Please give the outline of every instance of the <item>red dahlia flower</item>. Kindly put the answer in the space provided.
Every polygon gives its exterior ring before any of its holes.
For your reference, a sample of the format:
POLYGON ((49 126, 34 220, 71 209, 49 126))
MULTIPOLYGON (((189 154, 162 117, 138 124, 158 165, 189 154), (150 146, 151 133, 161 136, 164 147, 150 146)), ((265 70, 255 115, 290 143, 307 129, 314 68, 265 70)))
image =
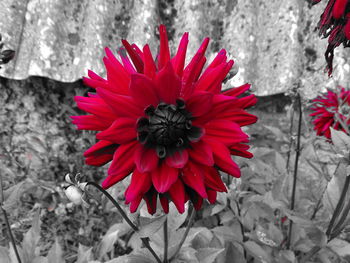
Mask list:
POLYGON ((251 159, 252 155, 248 150, 248 137, 240 127, 257 122, 257 117, 243 110, 257 103, 255 96, 237 97, 250 88, 248 84, 221 93, 222 82, 234 64, 232 60, 227 62, 226 51, 222 49, 213 61, 203 70, 206 59, 204 55, 209 39, 205 39, 197 52, 188 65, 184 66, 188 40, 188 32, 182 36, 176 55, 171 58, 165 26, 160 25, 160 47, 156 65, 148 45, 141 50, 134 44, 130 45, 126 40, 122 40, 126 52, 121 48, 119 52, 122 65, 107 47, 104 61, 107 72, 107 81, 89 70, 89 78, 83 78, 87 85, 96 89, 96 94, 91 94, 87 97, 75 96, 79 108, 91 114, 84 116, 72 116, 73 122, 80 129, 101 131, 95 136, 99 141, 84 153, 88 165, 100 166, 112 161, 108 171, 108 176, 101 185, 107 189, 132 173, 131 182, 125 193, 126 204, 130 203, 130 211, 135 212, 142 199, 146 201, 149 213, 155 213, 158 195, 164 211, 168 212, 169 200, 174 203, 180 213, 184 212, 184 204, 190 199, 197 210, 200 208, 204 199, 208 199, 211 203, 215 202, 217 193, 227 191, 218 170, 221 170, 235 177, 240 177, 240 169, 231 158, 231 154, 251 159))
MULTIPOLYGON (((342 44, 346 47, 350 46, 350 0, 329 0, 329 1, 324 12, 321 16, 318 26, 320 35, 328 39, 329 44, 325 53, 325 56, 327 63, 328 74, 331 75, 333 68, 333 62, 334 52, 335 48, 342 44)), ((314 5, 322 0, 313 0, 314 5)))
POLYGON ((330 127, 331 127, 337 130, 341 130, 345 132, 348 128, 343 125, 349 126, 350 122, 350 91, 346 90, 342 87, 337 87, 340 89, 336 92, 330 91, 329 89, 327 93, 320 96, 313 100, 314 104, 311 110, 315 111, 309 115, 317 117, 313 120, 314 128, 319 136, 324 136, 328 139, 331 139, 331 134, 330 127))

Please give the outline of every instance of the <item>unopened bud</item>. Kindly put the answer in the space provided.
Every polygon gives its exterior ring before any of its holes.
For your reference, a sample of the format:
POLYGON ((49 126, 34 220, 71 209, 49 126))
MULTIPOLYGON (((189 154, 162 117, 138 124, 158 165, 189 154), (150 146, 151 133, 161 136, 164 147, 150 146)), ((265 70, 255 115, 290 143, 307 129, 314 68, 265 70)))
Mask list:
POLYGON ((65 175, 65 181, 70 184, 74 184, 74 183, 72 179, 70 174, 69 173, 65 175))
POLYGON ((76 205, 80 205, 82 202, 82 191, 77 187, 73 185, 69 185, 65 190, 65 193, 68 199, 76 205))

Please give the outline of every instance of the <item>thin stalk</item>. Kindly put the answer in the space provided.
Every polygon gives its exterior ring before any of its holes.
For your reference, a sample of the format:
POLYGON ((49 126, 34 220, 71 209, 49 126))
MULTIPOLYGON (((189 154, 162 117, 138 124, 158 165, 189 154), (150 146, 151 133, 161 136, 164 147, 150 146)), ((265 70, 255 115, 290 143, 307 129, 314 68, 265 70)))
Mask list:
MULTIPOLYGON (((293 184, 291 200, 291 204, 290 208, 293 212, 295 205, 296 185, 297 181, 298 169, 298 165, 300 153, 301 130, 302 120, 302 111, 301 98, 299 93, 297 93, 298 107, 299 118, 298 120, 297 141, 296 150, 295 148, 296 154, 294 166, 293 180, 293 184)), ((290 219, 289 232, 286 246, 288 250, 290 247, 291 242, 292 234, 293 221, 291 220, 290 219)))
POLYGON ((192 225, 195 218, 196 212, 194 208, 192 206, 192 209, 188 224, 187 225, 185 232, 175 252, 171 258, 170 261, 176 257, 176 256, 180 251, 188 235, 190 229, 192 225))
MULTIPOLYGON (((294 123, 294 110, 293 111, 290 118, 290 126, 289 133, 290 137, 289 144, 289 148, 287 154, 286 169, 289 173, 289 165, 291 152, 293 141, 293 137, 292 135, 294 123)), ((297 100, 294 100, 292 104, 293 105, 293 109, 295 106, 295 101, 297 100)))
POLYGON ((168 263, 168 226, 167 217, 164 222, 163 228, 164 240, 164 246, 163 261, 164 263, 168 263))
POLYGON ((348 203, 345 207, 344 211, 335 227, 334 226, 334 231, 332 231, 332 233, 330 237, 330 240, 334 239, 336 237, 340 234, 344 227, 343 226, 343 225, 347 218, 350 210, 350 202, 348 202, 348 203))
MULTIPOLYGON (((115 199, 105 190, 99 185, 97 183, 93 182, 89 182, 85 185, 91 185, 93 186, 106 196, 113 204, 124 219, 136 233, 137 231, 138 233, 139 229, 128 217, 124 211, 115 199)), ((145 237, 147 238, 141 238, 141 240, 143 244, 150 252, 156 260, 157 263, 162 263, 162 262, 158 256, 152 248, 149 242, 149 238, 145 237)))
POLYGON ((4 199, 3 189, 3 185, 2 176, 0 173, 0 207, 2 212, 4 216, 4 218, 10 239, 13 246, 14 251, 17 259, 18 263, 21 263, 22 262, 20 257, 19 254, 15 241, 11 228, 9 222, 6 210, 2 207, 4 199))
POLYGON ((342 208, 344 207, 344 203, 347 192, 349 187, 350 181, 350 176, 346 176, 346 179, 342 190, 341 195, 338 202, 328 227, 326 233, 327 237, 330 239, 331 234, 336 220, 341 212, 342 208))
MULTIPOLYGON (((350 184, 350 177, 349 174, 346 178, 343 189, 342 190, 341 195, 334 212, 326 232, 328 239, 327 243, 329 242, 339 234, 341 230, 341 226, 344 222, 348 214, 350 206, 350 202, 349 204, 347 204, 345 211, 344 209, 344 214, 343 214, 335 228, 335 230, 333 233, 333 227, 344 205, 345 198, 350 184)), ((300 262, 302 263, 306 262, 310 259, 318 252, 322 249, 321 247, 317 246, 316 246, 308 252, 304 258, 302 258, 300 262)))

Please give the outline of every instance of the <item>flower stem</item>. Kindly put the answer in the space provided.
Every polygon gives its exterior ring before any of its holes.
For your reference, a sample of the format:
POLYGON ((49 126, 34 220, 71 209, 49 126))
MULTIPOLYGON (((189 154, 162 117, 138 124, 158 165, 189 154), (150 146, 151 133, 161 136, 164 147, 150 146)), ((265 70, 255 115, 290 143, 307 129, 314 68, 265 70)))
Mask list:
POLYGON ((164 222, 163 228, 164 240, 164 250, 163 263, 168 263, 168 226, 167 217, 164 222))
POLYGON ((0 207, 2 212, 4 216, 4 218, 10 239, 13 246, 14 251, 17 259, 18 263, 21 263, 21 259, 19 255, 19 254, 11 228, 9 222, 6 210, 2 207, 4 199, 3 189, 3 185, 2 176, 0 173, 0 207))
MULTIPOLYGON (((297 92, 298 109, 299 117, 298 121, 297 138, 297 142, 295 151, 296 151, 295 161, 294 165, 293 182, 292 192, 290 209, 294 211, 295 203, 296 187, 298 171, 298 165, 300 153, 301 130, 302 120, 302 111, 301 98, 299 93, 297 92)), ((294 221, 290 220, 289 231, 288 237, 286 245, 287 249, 291 248, 290 247, 292 236, 292 232, 293 222, 294 221)))
MULTIPOLYGON (((138 233, 139 229, 128 217, 124 211, 115 199, 104 189, 101 186, 94 182, 89 182, 85 185, 91 185, 93 186, 106 196, 113 204, 117 209, 118 211, 125 220, 134 231, 138 233)), ((156 262, 161 263, 161 260, 152 248, 149 242, 149 238, 145 237, 147 238, 141 238, 141 240, 143 244, 150 252, 154 257, 156 260, 156 262)))
MULTIPOLYGON (((350 176, 346 176, 346 178, 341 194, 338 202, 334 212, 332 216, 331 220, 327 229, 326 234, 329 240, 331 239, 332 230, 336 220, 341 212, 342 208, 343 208, 346 195, 349 187, 350 181, 350 176)), ((338 223, 337 227, 339 225, 338 223)))
POLYGON ((175 252, 171 258, 170 261, 176 257, 176 256, 180 251, 188 235, 190 229, 192 225, 195 218, 196 212, 193 206, 192 209, 190 217, 184 234, 175 252))

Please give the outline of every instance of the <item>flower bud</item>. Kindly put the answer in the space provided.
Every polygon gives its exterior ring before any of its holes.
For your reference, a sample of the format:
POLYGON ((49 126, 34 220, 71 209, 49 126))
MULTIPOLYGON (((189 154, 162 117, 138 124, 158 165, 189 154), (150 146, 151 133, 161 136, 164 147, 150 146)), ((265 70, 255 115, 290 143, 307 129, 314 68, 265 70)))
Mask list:
POLYGON ((82 202, 82 191, 77 187, 73 185, 69 185, 65 190, 65 193, 68 199, 76 205, 80 205, 82 202))

